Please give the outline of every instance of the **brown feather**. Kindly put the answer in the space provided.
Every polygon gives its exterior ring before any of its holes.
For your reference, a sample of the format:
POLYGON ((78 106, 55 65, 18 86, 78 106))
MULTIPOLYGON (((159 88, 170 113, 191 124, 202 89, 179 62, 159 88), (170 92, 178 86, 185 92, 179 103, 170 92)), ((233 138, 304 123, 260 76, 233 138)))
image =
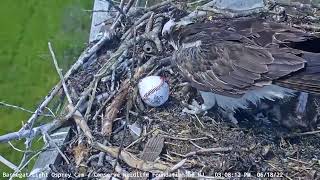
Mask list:
POLYGON ((309 77, 312 73, 319 77, 320 73, 320 58, 317 62, 314 57, 307 60, 303 57, 304 51, 298 50, 290 47, 291 43, 303 42, 317 37, 298 29, 290 27, 286 25, 272 22, 267 22, 260 19, 237 19, 225 21, 223 20, 207 23, 201 23, 191 24, 181 29, 174 31, 171 36, 178 49, 174 54, 173 58, 184 76, 191 82, 192 86, 204 91, 212 91, 222 95, 233 96, 240 96, 249 90, 260 88, 262 83, 271 81, 282 86, 307 91, 320 92, 320 80, 309 77))

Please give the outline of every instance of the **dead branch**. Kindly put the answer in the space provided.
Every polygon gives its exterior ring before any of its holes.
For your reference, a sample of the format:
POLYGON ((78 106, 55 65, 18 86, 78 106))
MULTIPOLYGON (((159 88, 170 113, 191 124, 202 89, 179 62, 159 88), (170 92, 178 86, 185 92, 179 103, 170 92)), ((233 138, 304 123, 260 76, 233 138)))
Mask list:
POLYGON ((184 158, 200 154, 207 153, 213 153, 224 152, 228 152, 232 150, 234 148, 230 147, 225 147, 227 148, 206 148, 202 149, 187 153, 188 154, 182 155, 184 158))
MULTIPOLYGON (((19 106, 6 103, 2 101, 0 101, 0 105, 8 107, 13 108, 26 112, 33 114, 35 113, 35 112, 19 106)), ((52 117, 53 117, 53 115, 47 114, 40 114, 41 116, 52 117)))
POLYGON ((316 131, 312 131, 300 133, 295 133, 284 136, 283 138, 293 138, 302 136, 311 135, 319 134, 320 132, 320 130, 316 131))
MULTIPOLYGON (((165 172, 169 167, 169 166, 163 163, 158 162, 154 162, 144 161, 138 158, 134 155, 124 150, 123 149, 120 153, 120 154, 119 158, 123 161, 128 165, 133 168, 135 168, 143 171, 152 172, 165 172)), ((104 145, 100 143, 95 142, 93 143, 92 144, 93 149, 94 148, 105 152, 114 158, 118 157, 119 149, 118 147, 112 147, 104 146, 104 145)))
MULTIPOLYGON (((106 136, 110 136, 112 132, 112 124, 118 113, 120 109, 120 108, 124 103, 128 93, 130 85, 130 81, 131 80, 127 79, 121 84, 123 84, 117 96, 113 101, 110 106, 107 107, 105 117, 102 122, 102 134, 106 136)), ((141 67, 137 69, 135 73, 133 78, 133 82, 137 82, 137 81, 144 72, 148 69, 150 69, 151 65, 154 63, 155 59, 150 59, 148 62, 141 67)))
POLYGON ((56 143, 55 143, 47 132, 43 131, 42 132, 42 133, 48 140, 49 145, 53 145, 57 150, 63 159, 64 159, 67 164, 70 164, 69 160, 66 156, 60 149, 60 147, 58 147, 56 143))
POLYGON ((75 111, 74 115, 73 113, 73 118, 76 123, 81 129, 84 133, 87 138, 88 138, 88 142, 91 143, 94 138, 89 127, 88 126, 85 120, 81 114, 78 110, 74 110, 76 109, 71 105, 69 104, 67 107, 68 111, 71 112, 75 111))
POLYGON ((234 18, 250 16, 256 14, 262 13, 266 13, 270 12, 269 10, 264 7, 251 9, 249 10, 241 10, 235 11, 237 10, 220 9, 216 7, 212 6, 213 7, 205 7, 199 8, 199 10, 211 12, 213 13, 222 15, 224 17, 230 18, 234 18))
POLYGON ((69 93, 65 80, 63 76, 62 71, 59 67, 57 62, 56 57, 50 42, 48 42, 48 47, 52 57, 52 59, 54 63, 56 70, 60 78, 62 85, 68 101, 71 105, 72 103, 73 105, 72 100, 69 93))
POLYGON ((19 170, 18 169, 18 167, 11 162, 6 159, 2 156, 0 154, 0 162, 1 162, 7 166, 8 167, 15 171, 19 170))
POLYGON ((0 136, 0 143, 3 143, 14 140, 17 140, 28 137, 32 138, 37 136, 41 134, 41 131, 45 131, 50 132, 56 129, 62 125, 65 121, 61 120, 55 120, 51 122, 50 123, 42 125, 38 127, 33 128, 29 130, 24 130, 16 132, 10 133, 0 136))

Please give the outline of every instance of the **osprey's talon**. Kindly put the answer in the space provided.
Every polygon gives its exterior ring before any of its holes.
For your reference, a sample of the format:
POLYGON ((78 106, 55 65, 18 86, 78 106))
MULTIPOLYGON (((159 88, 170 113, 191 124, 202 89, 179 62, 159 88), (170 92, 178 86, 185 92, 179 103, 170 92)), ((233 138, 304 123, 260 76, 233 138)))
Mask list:
POLYGON ((237 125, 238 124, 238 120, 234 117, 234 112, 222 110, 221 112, 223 117, 230 121, 234 124, 237 125))
POLYGON ((188 108, 185 108, 181 111, 189 114, 196 114, 205 113, 206 111, 207 110, 203 109, 203 106, 199 104, 196 100, 193 99, 192 104, 188 104, 188 106, 187 104, 188 108))

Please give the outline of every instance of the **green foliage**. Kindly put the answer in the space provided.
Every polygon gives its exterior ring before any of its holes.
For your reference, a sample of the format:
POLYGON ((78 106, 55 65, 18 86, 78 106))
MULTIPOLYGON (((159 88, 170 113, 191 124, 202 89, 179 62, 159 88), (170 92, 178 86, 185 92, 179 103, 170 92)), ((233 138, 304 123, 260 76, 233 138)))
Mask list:
MULTIPOLYGON (((65 72, 68 68, 75 60, 85 46, 88 38, 91 17, 90 13, 82 11, 85 9, 92 9, 92 1, 76 0, 29 0, 25 1, 15 0, 1 0, 0 13, 1 30, 0 33, 0 100, 12 104, 18 105, 34 111, 43 98, 58 81, 58 77, 52 62, 46 42, 51 41, 55 51, 60 66, 65 72)), ((26 121, 30 116, 30 114, 13 109, 1 106, 0 109, 0 134, 4 134, 10 132, 19 130, 22 122, 26 121)), ((14 151, 7 145, 0 144, 0 154, 16 164, 18 164, 21 158, 21 154, 14 151)), ((0 163, 0 171, 11 172, 5 166, 0 163)), ((18 142, 17 146, 23 148, 22 142, 18 142)))

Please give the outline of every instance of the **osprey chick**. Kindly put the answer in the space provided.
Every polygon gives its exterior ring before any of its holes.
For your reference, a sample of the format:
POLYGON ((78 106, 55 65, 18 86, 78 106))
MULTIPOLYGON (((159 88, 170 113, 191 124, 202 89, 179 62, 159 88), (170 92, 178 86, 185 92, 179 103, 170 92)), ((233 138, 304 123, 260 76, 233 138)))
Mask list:
POLYGON ((285 88, 314 93, 320 93, 320 51, 316 49, 311 43, 320 42, 319 37, 298 29, 282 24, 254 18, 242 18, 230 20, 219 20, 214 22, 198 23, 176 23, 171 20, 164 25, 163 35, 168 38, 169 42, 175 49, 173 56, 173 60, 185 78, 190 82, 192 86, 199 90, 205 103, 199 107, 195 102, 190 108, 189 113, 199 113, 209 109, 217 104, 225 110, 230 113, 229 118, 236 123, 236 120, 231 112, 238 108, 246 108, 249 102, 257 104, 261 98, 273 99, 282 98, 287 95, 292 95, 294 91, 285 88))

